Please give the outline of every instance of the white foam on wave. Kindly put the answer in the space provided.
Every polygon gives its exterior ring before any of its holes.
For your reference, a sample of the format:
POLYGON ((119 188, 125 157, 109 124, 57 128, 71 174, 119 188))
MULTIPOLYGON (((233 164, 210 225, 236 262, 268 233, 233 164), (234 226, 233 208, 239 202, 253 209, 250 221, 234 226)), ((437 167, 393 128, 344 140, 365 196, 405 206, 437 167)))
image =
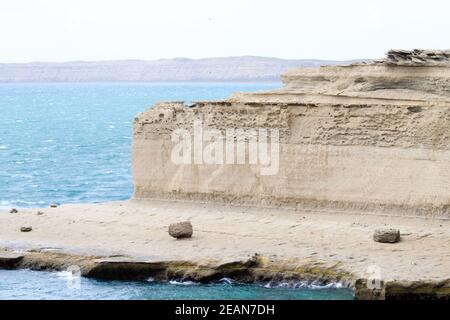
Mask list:
POLYGON ((183 285, 187 286, 194 285, 198 285, 201 283, 190 281, 182 281, 172 280, 168 282, 173 285, 183 285))
POLYGON ((25 208, 41 207, 47 204, 47 202, 43 201, 25 201, 18 199, 13 199, 9 201, 7 200, 0 200, 0 210, 4 210, 14 208, 12 207, 25 208))
POLYGON ((339 289, 344 287, 340 282, 324 284, 319 283, 299 281, 281 281, 279 282, 269 282, 263 285, 266 288, 278 288, 301 289, 312 289, 316 290, 325 289, 339 289))
POLYGON ((6 210, 11 208, 11 203, 8 201, 1 200, 0 203, 0 211, 6 210))
POLYGON ((229 278, 225 277, 221 279, 220 278, 219 282, 231 285, 236 283, 235 282, 235 281, 229 278))
MULTIPOLYGON (((293 281, 272 281, 265 283, 252 283, 256 286, 261 286, 265 288, 272 289, 303 289, 312 290, 335 289, 341 289, 346 287, 342 283, 336 282, 325 284, 317 282, 312 282, 292 280, 293 281)), ((186 286, 201 285, 201 283, 192 281, 176 280, 169 280, 168 283, 172 285, 182 286, 186 286)), ((234 286, 244 284, 235 281, 235 280, 225 277, 214 283, 219 284, 224 284, 234 286)), ((147 282, 158 282, 152 277, 147 278, 147 282)))

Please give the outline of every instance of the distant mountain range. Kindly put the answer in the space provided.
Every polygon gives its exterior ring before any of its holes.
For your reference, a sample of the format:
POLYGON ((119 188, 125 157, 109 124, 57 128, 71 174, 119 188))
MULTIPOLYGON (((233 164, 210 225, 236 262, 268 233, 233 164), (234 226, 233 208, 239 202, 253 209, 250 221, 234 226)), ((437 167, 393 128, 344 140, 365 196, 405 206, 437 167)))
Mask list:
POLYGON ((247 56, 240 57, 209 58, 201 59, 189 59, 185 58, 163 59, 150 61, 138 60, 126 60, 89 62, 79 61, 59 63, 42 62, 24 63, 14 63, 0 64, 0 82, 108 82, 131 81, 140 82, 163 81, 276 81, 280 79, 280 75, 291 68, 302 66, 312 67, 324 65, 346 64, 354 61, 304 60, 289 60, 274 58, 247 56))

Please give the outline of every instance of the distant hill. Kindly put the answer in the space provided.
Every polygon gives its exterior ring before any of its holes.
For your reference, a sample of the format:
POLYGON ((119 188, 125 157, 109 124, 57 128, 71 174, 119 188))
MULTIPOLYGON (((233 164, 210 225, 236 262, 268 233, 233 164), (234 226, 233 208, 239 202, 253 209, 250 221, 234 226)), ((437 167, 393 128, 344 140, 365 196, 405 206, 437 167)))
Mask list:
POLYGON ((80 61, 57 63, 38 62, 28 63, 16 63, 0 64, 0 82, 108 82, 131 81, 141 82, 162 81, 277 81, 282 73, 293 67, 306 66, 310 67, 324 65, 344 64, 352 61, 300 60, 288 60, 272 58, 244 56, 236 57, 195 59, 180 58, 153 60, 155 61, 129 60, 89 62, 80 61))

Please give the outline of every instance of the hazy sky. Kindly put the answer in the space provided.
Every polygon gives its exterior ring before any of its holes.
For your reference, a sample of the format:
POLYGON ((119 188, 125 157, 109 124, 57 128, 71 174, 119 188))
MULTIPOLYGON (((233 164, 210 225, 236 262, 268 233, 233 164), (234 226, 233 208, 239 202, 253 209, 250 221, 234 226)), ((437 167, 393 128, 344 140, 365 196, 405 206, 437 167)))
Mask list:
POLYGON ((301 1, 297 0, 0 0, 0 62, 136 59, 152 59, 178 57, 197 58, 219 56, 254 55, 287 58, 348 59, 381 57, 390 48, 450 48, 450 1, 446 0, 372 0, 328 0, 301 1))

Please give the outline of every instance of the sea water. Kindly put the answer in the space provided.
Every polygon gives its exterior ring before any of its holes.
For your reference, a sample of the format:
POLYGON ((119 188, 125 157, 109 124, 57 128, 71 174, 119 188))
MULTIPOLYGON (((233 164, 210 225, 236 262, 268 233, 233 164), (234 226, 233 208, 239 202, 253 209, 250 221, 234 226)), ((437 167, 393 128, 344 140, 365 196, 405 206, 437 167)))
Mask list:
POLYGON ((201 300, 218 299, 223 300, 246 299, 251 300, 255 299, 262 300, 328 300, 332 299, 345 300, 353 299, 352 293, 349 289, 327 288, 296 287, 284 286, 269 287, 263 284, 257 284, 249 285, 232 283, 227 280, 209 284, 202 284, 189 282, 119 281, 109 281, 84 278, 74 279, 62 272, 49 272, 22 270, 9 271, 0 269, 0 299, 40 299, 76 299, 99 300, 107 299, 112 300, 142 300, 147 299, 170 300, 179 300, 183 299, 201 300))
MULTIPOLYGON (((223 99, 235 92, 246 92, 271 89, 281 87, 278 83, 65 83, 61 84, 0 84, 0 212, 13 207, 45 207, 52 203, 95 203, 128 199, 132 194, 130 158, 133 120, 138 113, 144 111, 158 101, 186 101, 223 99)), ((263 285, 250 285, 231 284, 227 282, 205 285, 186 283, 170 283, 99 281, 82 278, 78 289, 67 287, 67 280, 58 273, 41 273, 22 270, 18 271, 0 271, 0 299, 201 299, 206 298, 229 299, 344 299, 351 298, 351 292, 347 289, 274 286, 270 289, 263 285)))
POLYGON ((94 203, 107 201, 128 199, 132 194, 131 171, 131 141, 133 120, 138 113, 146 110, 158 101, 168 101, 183 100, 188 103, 195 100, 224 99, 233 92, 262 90, 279 87, 279 83, 260 83, 256 84, 234 83, 99 83, 84 84, 0 84, 0 207, 44 207, 51 203, 94 203))

